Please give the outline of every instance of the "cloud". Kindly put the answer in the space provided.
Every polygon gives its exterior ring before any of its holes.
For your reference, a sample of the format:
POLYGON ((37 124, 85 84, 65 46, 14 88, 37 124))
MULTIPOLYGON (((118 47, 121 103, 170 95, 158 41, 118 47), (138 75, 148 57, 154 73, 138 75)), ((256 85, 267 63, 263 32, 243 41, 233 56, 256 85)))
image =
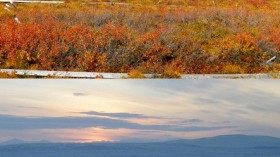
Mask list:
POLYGON ((74 129, 85 128, 98 127, 106 129, 124 129, 147 130, 170 131, 184 132, 199 131, 204 131, 217 130, 229 128, 236 128, 233 126, 214 126, 210 127, 206 126, 181 126, 173 124, 163 125, 146 125, 130 122, 123 120, 106 118, 96 117, 25 117, 6 115, 0 115, 0 130, 19 130, 42 129, 74 129))
POLYGON ((74 96, 82 96, 89 95, 87 93, 77 92, 73 93, 74 96))
POLYGON ((104 116, 114 118, 159 118, 161 117, 157 117, 147 116, 142 114, 128 113, 108 113, 102 112, 90 111, 88 112, 79 112, 82 114, 92 115, 99 116, 104 116))
POLYGON ((203 122, 203 120, 195 118, 193 119, 184 120, 183 122, 190 123, 198 123, 203 122))
POLYGON ((19 108, 30 109, 44 109, 42 107, 38 107, 28 106, 15 106, 19 108))
POLYGON ((173 122, 175 124, 181 125, 182 126, 197 125, 202 124, 206 124, 202 122, 204 122, 204 120, 196 118, 191 118, 193 119, 188 119, 176 120, 170 121, 173 122))
POLYGON ((188 122, 193 123, 198 123, 203 121, 200 119, 189 119, 188 122))

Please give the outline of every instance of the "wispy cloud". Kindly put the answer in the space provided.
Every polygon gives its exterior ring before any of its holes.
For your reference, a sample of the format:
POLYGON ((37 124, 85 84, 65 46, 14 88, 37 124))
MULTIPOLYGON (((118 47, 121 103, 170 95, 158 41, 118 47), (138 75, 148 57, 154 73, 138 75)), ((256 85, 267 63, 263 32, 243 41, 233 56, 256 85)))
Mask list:
MULTIPOLYGON (((104 80, 93 82, 90 80, 57 80, 53 81, 45 80, 38 80, 34 81, 24 80, 18 80, 14 81, 6 80, 1 81, 0 101, 0 138, 5 136, 1 132, 7 132, 7 137, 11 131, 15 131, 15 135, 20 132, 26 132, 35 131, 25 136, 34 137, 33 133, 39 130, 53 130, 54 135, 59 130, 63 135, 67 134, 61 130, 88 130, 91 128, 102 128, 101 134, 105 130, 112 130, 109 134, 121 129, 136 130, 140 132, 149 131, 164 133, 164 138, 170 132, 178 134, 178 137, 185 135, 190 137, 196 134, 201 134, 198 136, 209 136, 210 133, 217 134, 223 134, 231 132, 229 131, 242 130, 236 133, 250 133, 280 136, 279 133, 280 126, 278 121, 280 109, 279 102, 279 91, 276 87, 280 86, 280 81, 264 80, 210 80, 153 80, 145 81, 137 80, 112 82, 104 80), (26 117, 28 116, 38 116, 36 117, 26 117)), ((125 139, 128 133, 125 133, 120 136, 125 139)), ((140 136, 132 132, 133 138, 140 136)), ((79 132, 76 139, 83 133, 79 132)), ((150 138, 155 136, 148 133, 150 138)), ((89 136, 93 133, 89 131, 89 136)), ((96 134, 97 138, 100 134, 96 134)))
POLYGON ((203 120, 195 118, 191 119, 184 120, 181 122, 190 123, 198 123, 203 122, 203 120))
POLYGON ((80 92, 76 92, 72 94, 75 96, 84 96, 89 94, 81 92, 80 92))
POLYGON ((30 106, 15 106, 18 108, 33 109, 42 109, 42 107, 38 107, 30 106))
POLYGON ((79 113, 84 114, 98 116, 104 116, 114 118, 161 118, 159 117, 147 116, 142 114, 130 113, 110 113, 102 112, 91 111, 87 112, 81 112, 79 113))
POLYGON ((125 129, 148 130, 171 131, 183 132, 200 131, 219 130, 229 128, 235 128, 235 126, 210 126, 212 127, 206 126, 181 126, 173 124, 163 125, 146 125, 130 122, 124 120, 96 117, 25 117, 6 115, 0 115, 0 130, 18 130, 41 129, 68 129, 87 128, 96 127, 108 129, 125 129))

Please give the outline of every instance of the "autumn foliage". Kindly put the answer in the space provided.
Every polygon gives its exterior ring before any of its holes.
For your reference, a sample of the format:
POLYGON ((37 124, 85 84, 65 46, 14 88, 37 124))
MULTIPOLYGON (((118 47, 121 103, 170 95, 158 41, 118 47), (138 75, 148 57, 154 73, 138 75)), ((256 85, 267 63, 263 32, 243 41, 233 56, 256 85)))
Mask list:
MULTIPOLYGON (((183 1, 146 1, 141 5, 94 5, 88 6, 81 3, 69 3, 61 5, 19 5, 17 14, 21 21, 21 25, 15 22, 9 13, 1 10, 0 17, 0 68, 58 70, 108 72, 126 72, 159 73, 172 77, 184 73, 255 73, 275 71, 279 72, 280 32, 280 10, 274 7, 275 1, 263 0, 240 0, 233 5, 229 2, 219 0, 211 1, 203 1, 193 0, 183 1), (278 56, 271 64, 263 64, 273 56, 278 56)), ((123 1, 121 2, 139 3, 139 1, 123 1)))

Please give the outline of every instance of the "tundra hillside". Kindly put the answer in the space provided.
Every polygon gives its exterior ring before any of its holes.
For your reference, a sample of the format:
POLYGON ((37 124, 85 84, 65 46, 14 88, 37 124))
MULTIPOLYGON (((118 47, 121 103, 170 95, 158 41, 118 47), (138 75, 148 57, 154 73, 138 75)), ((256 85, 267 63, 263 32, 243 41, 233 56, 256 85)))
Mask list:
POLYGON ((221 74, 230 73, 257 73, 280 72, 280 2, 276 0, 170 0, 164 1, 148 0, 142 1, 138 0, 128 1, 114 1, 113 6, 105 3, 90 3, 90 1, 68 1, 64 4, 55 5, 39 4, 19 4, 15 12, 21 23, 16 23, 13 18, 14 14, 3 9, 0 12, 0 68, 81 71, 108 72, 124 72, 157 73, 166 74, 171 76, 184 73, 195 74, 217 73, 221 74), (265 62, 276 55, 276 57, 269 65, 265 62))

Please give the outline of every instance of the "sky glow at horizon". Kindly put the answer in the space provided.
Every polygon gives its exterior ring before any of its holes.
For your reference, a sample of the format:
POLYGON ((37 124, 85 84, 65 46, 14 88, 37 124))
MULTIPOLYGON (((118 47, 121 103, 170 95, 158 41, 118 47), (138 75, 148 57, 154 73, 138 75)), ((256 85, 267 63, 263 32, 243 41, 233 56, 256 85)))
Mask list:
POLYGON ((237 134, 264 135, 280 137, 280 125, 278 121, 280 117, 280 92, 277 87, 280 87, 280 81, 274 80, 163 80, 66 80, 60 79, 49 80, 0 80, 0 142, 15 138, 30 141, 48 140, 55 142, 80 142, 103 141, 162 141, 181 138, 196 138, 226 134, 237 134))

